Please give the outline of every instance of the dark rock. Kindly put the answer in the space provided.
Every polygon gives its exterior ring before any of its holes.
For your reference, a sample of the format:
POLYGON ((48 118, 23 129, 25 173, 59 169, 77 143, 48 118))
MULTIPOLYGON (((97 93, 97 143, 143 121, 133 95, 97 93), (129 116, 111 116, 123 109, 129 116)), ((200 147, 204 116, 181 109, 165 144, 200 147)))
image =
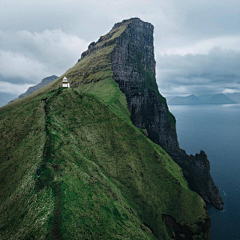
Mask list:
POLYGON ((93 42, 89 44, 88 49, 92 49, 94 47, 96 43, 94 42, 93 42))
MULTIPOLYGON (((125 30, 115 41, 116 45, 111 55, 113 78, 118 84, 121 90, 126 96, 131 117, 132 122, 138 127, 147 130, 148 136, 152 141, 162 146, 169 154, 183 169, 184 176, 188 181, 190 188, 202 196, 206 203, 210 203, 218 209, 222 209, 223 202, 218 190, 213 181, 210 174, 210 164, 204 151, 194 156, 187 155, 184 150, 180 149, 177 138, 176 127, 176 122, 174 117, 169 111, 164 97, 159 93, 155 75, 155 65, 153 39, 153 25, 149 23, 144 22, 137 18, 133 18, 127 26, 125 30)), ((115 24, 112 30, 129 21, 125 20, 121 23, 115 24)), ((81 56, 86 56, 89 50, 81 56)))
POLYGON ((139 19, 134 18, 128 26, 125 31, 116 41, 116 46, 112 54, 112 67, 114 80, 118 83, 121 90, 126 96, 128 104, 128 107, 131 113, 131 120, 136 126, 142 129, 147 129, 149 138, 169 150, 178 148, 178 143, 175 128, 175 118, 168 110, 165 98, 162 97, 159 92, 155 77, 155 65, 153 41, 153 25, 144 22, 139 19))
POLYGON ((204 199, 207 204, 211 204, 218 209, 223 210, 223 202, 221 197, 219 194, 219 189, 214 183, 210 174, 210 164, 204 151, 200 151, 200 153, 195 155, 196 156, 190 155, 190 156, 185 153, 186 152, 182 150, 173 157, 178 164, 182 167, 184 175, 188 182, 190 188, 196 192, 204 199))

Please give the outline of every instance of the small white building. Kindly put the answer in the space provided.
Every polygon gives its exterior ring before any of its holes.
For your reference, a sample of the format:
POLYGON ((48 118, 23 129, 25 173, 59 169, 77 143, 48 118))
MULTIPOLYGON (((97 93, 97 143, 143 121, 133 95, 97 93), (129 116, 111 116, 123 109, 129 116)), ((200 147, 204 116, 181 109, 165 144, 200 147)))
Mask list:
POLYGON ((67 79, 68 78, 64 77, 62 83, 62 87, 66 87, 70 88, 70 84, 67 79))

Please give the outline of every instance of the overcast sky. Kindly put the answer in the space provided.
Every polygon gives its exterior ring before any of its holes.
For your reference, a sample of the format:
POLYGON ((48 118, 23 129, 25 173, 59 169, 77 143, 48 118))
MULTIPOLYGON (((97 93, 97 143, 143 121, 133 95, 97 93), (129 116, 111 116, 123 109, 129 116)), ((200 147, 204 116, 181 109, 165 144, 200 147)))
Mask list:
POLYGON ((155 48, 155 55, 157 63, 157 80, 160 91, 166 97, 194 94, 198 95, 203 93, 240 92, 240 0, 120 0, 109 1, 89 0, 1 0, 0 5, 1 12, 0 19, 0 93, 20 94, 26 90, 30 85, 34 85, 40 82, 42 78, 52 75, 60 75, 75 64, 90 42, 95 41, 110 30, 115 23, 133 17, 138 17, 145 21, 151 22, 154 26, 155 48))

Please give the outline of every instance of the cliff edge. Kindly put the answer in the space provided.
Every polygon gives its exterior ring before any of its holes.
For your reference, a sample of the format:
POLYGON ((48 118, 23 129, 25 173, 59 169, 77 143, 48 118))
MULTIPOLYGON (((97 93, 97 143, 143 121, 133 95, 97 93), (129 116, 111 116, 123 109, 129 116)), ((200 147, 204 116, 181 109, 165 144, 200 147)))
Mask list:
POLYGON ((186 178, 200 172, 198 164, 202 166, 202 171, 208 174, 209 166, 204 153, 194 156, 188 156, 179 148, 175 127, 175 118, 168 110, 165 99, 159 94, 155 78, 155 65, 153 43, 153 26, 135 18, 116 24, 110 32, 89 45, 88 50, 83 53, 80 60, 63 75, 37 91, 0 109, 0 149, 0 239, 150 239, 178 239, 198 239, 209 240, 210 219, 206 210, 206 204, 200 196, 188 187, 203 189, 198 177, 192 186, 191 178, 187 184, 186 178), (62 79, 65 75, 71 83, 71 88, 62 88, 62 79), (37 169, 42 171, 39 179, 36 173, 37 169), (175 159, 175 163, 169 155, 170 153, 175 159), (178 166, 182 163, 183 169, 178 166))
MULTIPOLYGON (((148 137, 154 142, 163 147, 170 155, 182 168, 185 176, 188 181, 190 188, 202 196, 206 203, 210 204, 219 209, 223 209, 223 202, 218 189, 214 183, 210 173, 210 164, 206 154, 203 152, 194 156, 187 155, 184 150, 180 149, 177 138, 176 127, 176 122, 174 117, 168 109, 165 98, 159 93, 156 81, 153 39, 153 25, 142 21, 138 18, 134 18, 129 20, 125 20, 120 23, 116 23, 112 30, 113 31, 123 25, 125 28, 124 32, 115 40, 115 46, 111 54, 111 66, 113 73, 113 78, 118 84, 120 89, 126 96, 129 110, 131 114, 131 120, 135 126, 147 130, 148 137)), ((102 38, 98 42, 90 44, 89 50, 82 54, 82 58, 99 48, 102 38)), ((111 34, 104 36, 104 39, 109 39, 111 34)))

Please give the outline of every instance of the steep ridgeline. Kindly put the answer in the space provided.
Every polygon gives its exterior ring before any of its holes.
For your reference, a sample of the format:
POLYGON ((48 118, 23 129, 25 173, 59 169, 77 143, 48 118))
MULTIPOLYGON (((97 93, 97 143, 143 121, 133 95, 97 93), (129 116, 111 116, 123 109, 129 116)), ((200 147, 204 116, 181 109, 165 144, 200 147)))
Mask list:
POLYGON ((148 137, 153 141, 161 145, 166 150, 174 150, 178 148, 178 144, 175 126, 175 118, 168 110, 165 98, 162 97, 159 92, 155 77, 155 65, 153 41, 153 25, 149 23, 144 22, 137 18, 129 20, 124 20, 123 22, 115 24, 111 32, 104 37, 99 39, 96 43, 91 43, 88 50, 82 54, 81 59, 99 49, 99 46, 103 39, 109 39, 113 35, 110 33, 115 31, 119 28, 126 28, 119 37, 102 45, 115 45, 113 50, 110 55, 110 64, 113 74, 113 78, 118 84, 121 90, 126 96, 128 104, 128 109, 130 110, 132 123, 142 129, 147 129, 148 137))
POLYGON ((204 167, 209 165, 203 152, 195 157, 186 155, 178 146, 174 117, 169 113, 165 100, 158 92, 155 77, 155 65, 153 51, 152 25, 135 18, 115 25, 109 33, 103 36, 95 43, 91 43, 88 50, 82 54, 82 58, 62 76, 35 92, 0 109, 0 239, 133 239, 158 240, 209 239, 210 220, 203 199, 195 192, 190 189, 183 173, 188 177, 186 173, 196 174, 195 185, 200 186, 201 175, 195 160, 202 164, 204 173, 210 174, 204 167), (176 153, 178 160, 187 166, 182 170, 160 145, 170 153, 176 153), (64 75, 71 83, 72 88, 62 89, 61 84, 64 75), (35 171, 39 168, 42 174, 39 180, 35 171), (185 160, 188 156, 190 164, 185 160))
MULTIPOLYGON (((174 117, 169 111, 165 99, 159 93, 155 77, 155 66, 153 40, 153 26, 149 23, 144 22, 137 18, 130 21, 125 20, 121 23, 115 24, 111 32, 117 29, 121 26, 127 25, 123 33, 115 40, 104 45, 113 44, 114 41, 115 46, 110 55, 113 78, 118 84, 121 90, 126 96, 128 104, 128 108, 131 114, 131 119, 134 125, 142 129, 146 129, 149 138, 154 142, 161 145, 183 169, 184 175, 188 181, 191 188, 202 196, 204 200, 219 209, 223 209, 223 202, 218 189, 211 178, 209 162, 207 158, 206 154, 202 154, 189 157, 184 151, 179 148, 177 137, 174 117)), ((90 44, 88 51, 82 53, 82 59, 90 53, 92 53, 98 49, 102 39, 100 38, 99 42, 90 44)), ((111 33, 104 38, 111 38, 111 33)))
MULTIPOLYGON (((139 19, 132 19, 132 21, 118 40, 115 48, 111 55, 112 68, 113 72, 113 78, 118 84, 121 90, 126 96, 128 104, 128 107, 131 113, 131 120, 137 127, 147 130, 148 136, 152 141, 161 145, 165 150, 170 151, 178 148, 178 144, 175 126, 175 118, 168 110, 165 98, 162 97, 159 92, 155 77, 155 65, 153 41, 153 25, 149 23, 144 22, 139 19)), ((120 24, 116 24, 113 29, 117 27, 120 24)))
MULTIPOLYGON (((131 119, 135 126, 147 130, 148 136, 151 140, 164 148, 183 169, 184 174, 188 181, 191 188, 202 196, 205 201, 212 204, 217 208, 222 209, 223 203, 217 187, 215 185, 210 175, 210 171, 209 162, 206 155, 204 154, 189 157, 184 151, 179 148, 175 125, 175 119, 169 111, 165 100, 159 93, 155 77, 155 66, 153 40, 153 27, 150 23, 146 23, 137 18, 131 20, 123 34, 117 39, 115 47, 111 55, 112 68, 113 72, 113 79, 118 83, 121 90, 126 96, 129 109, 131 113, 131 119)), ((119 24, 116 24, 113 29, 117 28, 119 24)), ((127 21, 124 21, 120 24, 123 24, 127 21)))

